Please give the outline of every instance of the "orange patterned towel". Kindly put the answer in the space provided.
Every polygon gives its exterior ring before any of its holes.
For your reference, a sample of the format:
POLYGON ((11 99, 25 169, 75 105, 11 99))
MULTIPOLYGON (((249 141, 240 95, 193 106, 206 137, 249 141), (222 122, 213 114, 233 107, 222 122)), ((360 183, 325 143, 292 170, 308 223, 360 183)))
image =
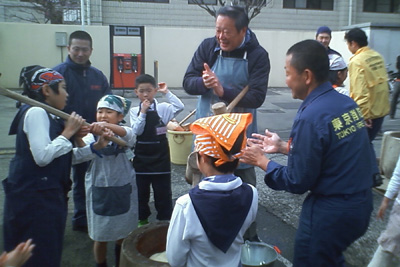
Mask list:
MULTIPOLYGON (((218 159, 215 164, 219 166, 224 163, 233 161, 241 156, 242 151, 232 155, 228 155, 223 151, 222 147, 228 151, 230 151, 238 137, 242 132, 246 130, 249 125, 252 121, 252 113, 226 113, 228 114, 223 114, 199 119, 192 123, 190 128, 193 133, 197 135, 195 141, 195 150, 214 158, 218 159)), ((245 137, 241 146, 241 150, 245 147, 247 139, 245 137)))

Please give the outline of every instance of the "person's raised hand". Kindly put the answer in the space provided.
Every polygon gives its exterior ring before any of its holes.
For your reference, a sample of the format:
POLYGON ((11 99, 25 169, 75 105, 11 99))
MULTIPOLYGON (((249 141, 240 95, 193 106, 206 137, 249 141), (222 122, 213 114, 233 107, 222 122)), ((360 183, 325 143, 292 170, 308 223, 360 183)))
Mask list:
POLYGON ((141 104, 141 108, 140 112, 144 114, 146 113, 149 108, 150 108, 151 104, 149 100, 145 99, 141 104))
POLYGON ((210 68, 207 63, 205 63, 203 64, 204 68, 202 77, 205 87, 212 89, 216 95, 220 97, 223 96, 224 91, 222 86, 217 76, 210 68))
POLYGON ((282 140, 281 139, 278 134, 271 132, 267 129, 265 131, 265 136, 263 135, 254 134, 251 136, 255 137, 262 136, 263 144, 263 151, 266 153, 279 153, 286 154, 288 153, 287 148, 287 142, 286 142, 282 140))
POLYGON ((167 84, 165 82, 162 82, 158 83, 159 88, 158 89, 158 91, 159 91, 164 94, 167 94, 169 92, 167 84))
POLYGON ((264 154, 263 150, 259 143, 256 140, 252 139, 248 139, 247 142, 247 146, 242 150, 243 154, 240 158, 240 162, 260 167, 261 169, 266 170, 269 160, 264 154))

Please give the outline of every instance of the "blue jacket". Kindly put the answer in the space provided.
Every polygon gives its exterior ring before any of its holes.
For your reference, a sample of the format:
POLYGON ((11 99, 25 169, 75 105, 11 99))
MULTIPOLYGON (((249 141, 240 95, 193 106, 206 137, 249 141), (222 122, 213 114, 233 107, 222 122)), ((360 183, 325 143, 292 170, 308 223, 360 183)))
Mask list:
MULTIPOLYGON (((225 57, 243 58, 244 52, 247 51, 249 79, 249 91, 238 104, 237 107, 249 108, 258 108, 263 104, 267 91, 270 68, 270 64, 267 51, 262 47, 260 45, 255 35, 252 31, 248 30, 244 46, 236 49, 230 52, 224 52, 221 54, 225 57)), ((204 40, 200 45, 195 53, 189 66, 188 67, 184 77, 183 84, 184 89, 188 94, 195 95, 201 95, 209 90, 204 85, 202 79, 203 64, 207 63, 211 68, 214 64, 220 52, 220 48, 215 36, 204 40)), ((233 90, 224 90, 224 95, 219 98, 229 103, 241 92, 240 88, 233 90)))
POLYGON ((101 97, 107 94, 112 94, 106 77, 101 71, 91 65, 90 61, 85 65, 77 64, 71 60, 69 56, 68 56, 65 62, 62 63, 53 68, 55 70, 59 72, 64 76, 66 83, 68 95, 68 99, 66 107, 64 109, 65 112, 70 113, 74 111, 86 119, 86 121, 90 123, 96 121, 96 116, 97 104, 101 97))
POLYGON ((309 189, 313 193, 323 195, 337 195, 357 193, 372 188, 372 167, 376 164, 371 157, 371 148, 364 120, 357 104, 350 98, 335 91, 327 81, 312 91, 303 102, 296 115, 290 136, 289 143, 288 165, 284 166, 272 161, 267 166, 265 182, 271 189, 288 191, 294 193, 306 193, 309 189))

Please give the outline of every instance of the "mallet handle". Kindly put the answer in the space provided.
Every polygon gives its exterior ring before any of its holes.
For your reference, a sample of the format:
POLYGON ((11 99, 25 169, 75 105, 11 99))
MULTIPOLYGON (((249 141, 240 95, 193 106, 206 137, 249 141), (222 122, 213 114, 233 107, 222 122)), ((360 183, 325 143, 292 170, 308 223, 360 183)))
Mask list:
MULTIPOLYGON (((40 107, 49 112, 67 121, 70 116, 70 115, 62 111, 50 106, 30 98, 14 92, 10 90, 0 87, 0 94, 13 99, 29 105, 34 106, 40 107)), ((114 136, 108 138, 115 143, 121 146, 127 146, 126 142, 114 136)), ((84 125, 89 126, 90 124, 86 122, 85 121, 84 125)))
POLYGON ((195 109, 191 112, 183 119, 178 123, 181 127, 182 125, 185 121, 186 121, 192 116, 196 113, 196 109, 195 109))
POLYGON ((226 110, 227 113, 231 113, 231 112, 233 109, 243 97, 248 91, 249 89, 248 85, 246 86, 242 89, 242 90, 232 101, 227 107, 226 110))

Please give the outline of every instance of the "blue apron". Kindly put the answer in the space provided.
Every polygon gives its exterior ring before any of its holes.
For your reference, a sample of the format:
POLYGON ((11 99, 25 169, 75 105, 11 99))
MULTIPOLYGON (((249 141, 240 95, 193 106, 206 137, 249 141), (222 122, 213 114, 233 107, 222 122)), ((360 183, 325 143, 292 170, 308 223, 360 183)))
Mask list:
MULTIPOLYGON (((247 50, 244 54, 243 58, 231 58, 222 56, 222 51, 221 49, 217 59, 212 68, 211 68, 218 78, 225 90, 233 90, 229 88, 242 89, 248 84, 249 78, 248 69, 247 50)), ((200 96, 199 99, 196 111, 196 119, 214 115, 211 108, 212 104, 223 101, 216 96, 211 89, 208 92, 200 96)), ((235 107, 232 112, 237 113, 251 113, 253 116, 253 122, 249 126, 247 130, 247 137, 251 137, 251 133, 258 133, 256 109, 248 108, 235 107)), ((237 169, 246 169, 254 166, 241 163, 237 169)))

